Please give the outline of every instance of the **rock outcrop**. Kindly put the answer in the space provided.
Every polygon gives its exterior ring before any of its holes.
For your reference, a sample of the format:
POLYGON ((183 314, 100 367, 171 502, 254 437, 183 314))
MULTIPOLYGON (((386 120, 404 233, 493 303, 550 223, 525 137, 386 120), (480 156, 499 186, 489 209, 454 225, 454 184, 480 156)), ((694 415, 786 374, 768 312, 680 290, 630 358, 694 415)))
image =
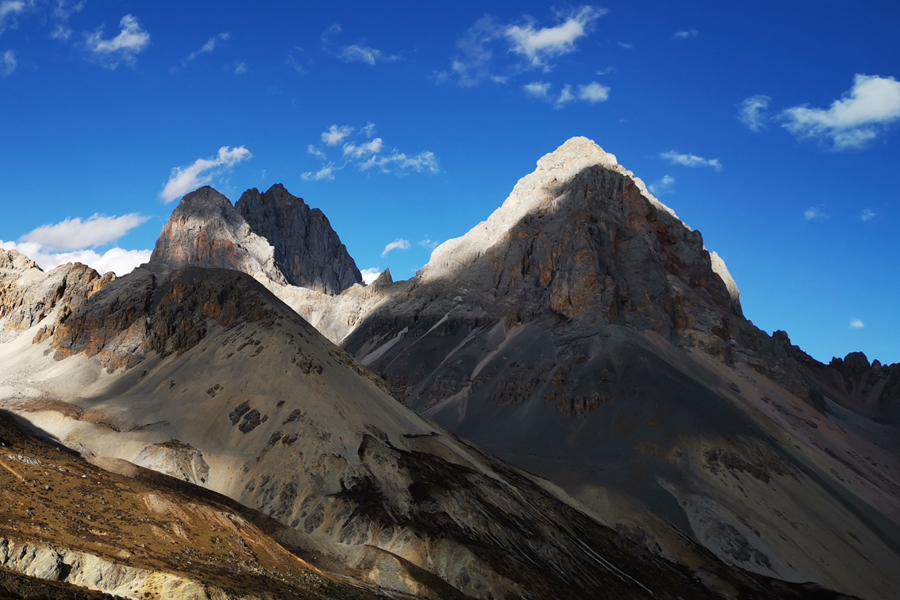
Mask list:
POLYGON ((185 195, 164 227, 148 263, 156 271, 170 272, 186 266, 193 266, 230 269, 246 273, 261 281, 285 283, 285 278, 275 261, 273 247, 261 236, 255 233, 227 198, 209 186, 205 186, 189 194, 185 195))
POLYGON ((256 188, 246 191, 234 206, 254 232, 263 237, 274 247, 274 259, 289 284, 312 289, 330 295, 336 295, 353 285, 362 283, 362 277, 354 261, 321 210, 309 208, 303 200, 290 194, 282 185, 276 184, 261 195, 256 188))
POLYGON ((165 273, 187 266, 230 269, 250 274, 275 292, 287 285, 310 289, 328 295, 334 295, 355 284, 362 283, 361 274, 321 210, 309 208, 302 199, 292 196, 282 185, 275 185, 262 195, 254 188, 244 193, 236 206, 213 188, 206 186, 185 196, 163 229, 149 263, 154 271, 165 273))

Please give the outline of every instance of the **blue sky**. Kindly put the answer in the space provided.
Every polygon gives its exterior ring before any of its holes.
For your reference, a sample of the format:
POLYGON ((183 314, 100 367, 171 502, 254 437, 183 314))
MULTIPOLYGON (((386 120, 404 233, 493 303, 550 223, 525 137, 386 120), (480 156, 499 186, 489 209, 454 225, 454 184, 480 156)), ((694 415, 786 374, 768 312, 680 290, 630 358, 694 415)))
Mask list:
POLYGON ((120 272, 144 258, 182 193, 208 182, 235 201, 245 189, 280 183, 326 214, 362 270, 391 268, 395 279, 407 278, 427 262, 433 244, 462 234, 491 213, 541 156, 576 134, 591 138, 644 180, 725 259, 740 288, 746 316, 768 332, 784 328, 795 342, 821 361, 856 349, 885 362, 900 362, 898 246, 893 227, 900 211, 900 5, 888 2, 673 2, 642 0, 587 5, 532 2, 371 3, 193 2, 188 6, 118 1, 0 0, 0 245, 19 248, 46 266, 73 259, 120 272))

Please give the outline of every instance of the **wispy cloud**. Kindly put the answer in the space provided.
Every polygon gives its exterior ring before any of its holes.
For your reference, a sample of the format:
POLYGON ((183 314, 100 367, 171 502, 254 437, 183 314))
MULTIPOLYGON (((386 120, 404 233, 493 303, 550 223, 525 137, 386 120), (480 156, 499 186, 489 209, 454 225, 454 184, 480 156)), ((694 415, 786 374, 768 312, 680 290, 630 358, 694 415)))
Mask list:
POLYGON ((299 74, 306 74, 308 68, 312 63, 312 61, 304 56, 304 50, 300 47, 295 47, 289 52, 285 62, 290 67, 299 74))
POLYGON ((84 5, 83 1, 74 4, 70 4, 65 0, 57 0, 56 5, 52 11, 51 16, 54 26, 53 30, 50 35, 50 38, 64 41, 68 41, 71 37, 72 31, 68 24, 70 18, 72 14, 79 12, 83 9, 84 5))
POLYGON ((425 248, 432 249, 432 250, 439 246, 441 242, 431 240, 430 237, 426 237, 426 238, 420 241, 419 245, 425 248))
POLYGON ((764 129, 768 118, 763 112, 768 108, 771 97, 760 94, 745 98, 739 105, 738 119, 745 125, 754 132, 758 132, 764 129))
POLYGON ((850 322, 850 327, 854 329, 860 329, 865 327, 865 325, 863 321, 857 318, 853 318, 850 322))
POLYGON ((632 43, 618 42, 617 43, 618 46, 624 49, 628 49, 629 50, 634 48, 634 44, 632 43))
POLYGON ((334 146, 338 144, 355 131, 352 127, 346 126, 340 127, 336 125, 331 125, 328 131, 321 134, 321 139, 329 146, 334 146))
POLYGON ((685 40, 697 37, 700 33, 695 29, 690 29, 688 30, 682 30, 678 31, 673 34, 673 39, 685 40))
POLYGON ((33 4, 22 0, 3 0, 0 3, 0 36, 9 28, 17 28, 17 17, 33 4))
POLYGON ((860 215, 860 219, 864 222, 868 222, 875 218, 876 214, 872 209, 866 208, 861 211, 860 215))
POLYGON ((838 151, 862 148, 872 141, 890 125, 900 120, 900 83, 892 77, 872 76, 857 74, 851 89, 844 93, 841 100, 834 101, 828 109, 809 108, 805 105, 786 109, 780 114, 784 127, 800 139, 812 138, 831 142, 833 149, 838 151))
POLYGON ((713 168, 717 171, 721 171, 723 168, 718 158, 712 159, 708 159, 692 154, 684 154, 680 153, 675 150, 671 150, 660 154, 660 156, 668 161, 672 164, 680 165, 690 167, 709 167, 713 168))
POLYGON ((11 75, 16 69, 18 63, 15 54, 12 50, 8 50, 0 55, 0 76, 7 77, 11 75))
POLYGON ((397 250, 406 250, 410 248, 410 244, 409 241, 401 238, 399 238, 394 241, 387 244, 384 249, 381 256, 384 257, 392 251, 397 250))
POLYGON ((193 61, 200 56, 206 54, 211 54, 219 43, 221 41, 225 41, 230 39, 230 33, 224 32, 216 35, 208 39, 208 41, 199 49, 189 54, 186 58, 181 61, 182 66, 185 67, 189 63, 193 61))
POLYGON ((522 86, 523 91, 530 96, 552 104, 559 110, 572 101, 580 101, 592 104, 608 100, 610 88, 595 82, 578 86, 576 90, 571 84, 564 85, 558 94, 552 92, 553 88, 552 83, 542 82, 533 82, 522 86))
POLYGON ((85 220, 78 218, 68 218, 59 223, 44 225, 21 237, 19 242, 31 242, 41 245, 43 250, 53 252, 93 248, 114 242, 136 227, 147 221, 148 217, 133 213, 120 216, 107 217, 96 214, 85 220))
POLYGON ((225 65, 225 69, 234 73, 238 75, 245 74, 249 71, 249 67, 247 62, 242 60, 235 60, 225 65))
POLYGON ((806 221, 820 220, 828 218, 827 214, 823 212, 823 205, 811 207, 804 211, 803 216, 806 221))
POLYGON ((323 162, 320 171, 309 171, 300 175, 306 180, 334 180, 334 173, 351 165, 364 172, 369 171, 402 175, 414 172, 423 173, 427 172, 436 173, 440 171, 437 157, 432 151, 424 151, 414 155, 409 155, 394 148, 388 152, 382 137, 370 139, 376 128, 372 122, 357 130, 350 126, 333 125, 320 135, 324 146, 320 147, 310 144, 306 151, 323 162), (341 144, 341 155, 336 158, 329 158, 329 148, 341 144), (366 140, 360 138, 365 135, 366 140))
POLYGON ((234 167, 237 163, 252 158, 252 154, 244 146, 232 148, 224 146, 219 149, 217 156, 209 159, 197 159, 192 165, 174 168, 170 177, 160 195, 163 200, 168 203, 204 185, 211 183, 216 176, 234 167))
POLYGON ((118 276, 124 276, 140 265, 149 261, 151 250, 128 250, 117 247, 111 248, 101 254, 92 249, 86 249, 69 252, 51 252, 44 248, 39 243, 31 242, 18 243, 12 242, 4 242, 0 239, 0 247, 9 250, 17 250, 36 262, 43 270, 48 271, 63 264, 79 262, 87 265, 101 273, 113 272, 118 276))
POLYGON ((350 156, 356 158, 360 158, 380 153, 383 145, 383 140, 380 138, 375 138, 369 142, 360 144, 346 143, 343 147, 343 152, 345 156, 350 156))
POLYGON ((147 48, 150 42, 150 35, 141 28, 136 18, 130 14, 123 17, 120 22, 121 30, 117 36, 104 40, 102 28, 87 36, 86 47, 90 55, 103 66, 112 70, 116 69, 120 63, 133 64, 137 55, 147 48))
POLYGON ((338 45, 333 42, 333 38, 342 32, 342 27, 338 24, 334 24, 325 31, 321 37, 322 46, 323 50, 336 56, 345 62, 362 62, 374 67, 377 63, 392 62, 400 60, 400 56, 387 54, 378 49, 360 43, 343 46, 338 45))
POLYGON ((504 83, 523 72, 538 68, 548 72, 553 69, 553 61, 577 50, 577 42, 589 35, 597 19, 606 14, 608 10, 587 6, 583 6, 575 10, 567 12, 555 12, 556 24, 548 26, 540 26, 534 18, 525 15, 516 23, 499 24, 494 17, 487 15, 476 21, 456 43, 457 53, 452 57, 449 70, 435 72, 435 79, 439 82, 454 81, 462 87, 476 86, 485 81, 504 83))
POLYGON ((556 26, 537 28, 534 20, 527 17, 523 25, 511 25, 504 28, 503 33, 510 46, 510 50, 525 57, 532 67, 544 67, 553 58, 576 51, 575 42, 588 34, 589 29, 596 20, 608 12, 606 9, 599 9, 587 5, 567 15, 557 14, 559 22, 556 26))
POLYGON ((336 169, 333 163, 329 163, 323 166, 320 170, 313 172, 304 172, 301 176, 302 179, 308 181, 312 180, 316 181, 323 180, 335 180, 334 172, 336 169))

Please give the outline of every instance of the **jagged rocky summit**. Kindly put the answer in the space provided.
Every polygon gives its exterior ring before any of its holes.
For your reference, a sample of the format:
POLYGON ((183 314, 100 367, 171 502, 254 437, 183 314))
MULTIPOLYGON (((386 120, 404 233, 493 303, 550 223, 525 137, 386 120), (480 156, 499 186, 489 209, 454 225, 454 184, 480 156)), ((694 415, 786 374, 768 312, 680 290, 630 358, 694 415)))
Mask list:
POLYGON ((291 195, 282 185, 277 184, 261 194, 255 188, 245 192, 235 206, 223 195, 207 185, 185 196, 164 228, 149 262, 158 268, 172 269, 189 265, 226 268, 245 272, 263 281, 308 288, 330 295, 338 294, 347 288, 363 281, 359 270, 320 209, 310 209, 302 199, 291 195))

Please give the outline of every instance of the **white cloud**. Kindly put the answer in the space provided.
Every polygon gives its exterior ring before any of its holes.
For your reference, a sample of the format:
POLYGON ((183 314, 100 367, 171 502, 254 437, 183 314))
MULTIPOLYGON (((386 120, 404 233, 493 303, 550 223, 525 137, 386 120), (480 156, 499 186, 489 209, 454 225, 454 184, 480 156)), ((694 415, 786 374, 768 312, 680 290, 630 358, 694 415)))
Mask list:
POLYGON ((219 41, 224 41, 230 39, 230 33, 224 32, 211 37, 200 49, 195 51, 188 55, 189 56, 182 61, 182 66, 186 66, 190 62, 194 60, 199 56, 205 54, 209 54, 213 52, 218 44, 219 41))
POLYGON ((584 5, 577 10, 566 13, 556 12, 557 25, 540 28, 532 17, 523 17, 519 23, 499 24, 489 15, 482 17, 456 43, 458 53, 452 57, 449 70, 435 72, 435 80, 440 83, 452 80, 464 87, 475 86, 486 80, 501 84, 508 82, 512 77, 530 69, 543 68, 545 72, 552 69, 551 60, 576 51, 576 42, 589 34, 594 22, 609 11, 584 5), (501 64, 495 67, 495 61, 501 64))
POLYGON ((860 218, 863 222, 867 222, 872 220, 877 214, 871 209, 867 208, 862 210, 860 214, 860 218))
POLYGON ((233 74, 246 74, 248 71, 248 65, 246 61, 234 61, 231 63, 226 64, 226 70, 233 70, 233 74))
POLYGON ((50 225, 44 225, 21 237, 19 241, 39 244, 43 250, 50 252, 67 251, 98 247, 116 241, 129 231, 145 222, 149 218, 133 213, 120 216, 107 217, 95 214, 84 221, 80 218, 66 219, 62 222, 50 225))
POLYGON ((575 100, 576 98, 572 91, 572 86, 567 84, 563 88, 555 102, 554 108, 559 109, 564 107, 568 103, 575 100))
POLYGON ((675 180, 671 175, 665 175, 658 181, 650 185, 649 186, 649 190, 656 195, 663 195, 672 191, 675 180))
POLYGON ((63 264, 79 262, 87 265, 101 273, 112 271, 118 276, 126 275, 136 267, 148 261, 151 255, 152 250, 127 250, 116 247, 112 248, 101 254, 93 250, 81 250, 70 252, 55 253, 46 251, 40 244, 32 242, 18 243, 0 241, 0 247, 9 250, 17 250, 36 262, 43 270, 48 271, 63 264))
POLYGON ((163 200, 168 203, 202 186, 210 183, 216 175, 225 170, 232 168, 241 161, 252 158, 252 154, 244 146, 232 148, 224 146, 219 149, 217 157, 209 159, 197 159, 192 165, 185 167, 177 167, 173 169, 169 180, 160 195, 163 200))
POLYGON ((682 154, 672 150, 659 155, 671 163, 689 167, 711 167, 718 171, 722 171, 722 167, 718 158, 712 159, 706 159, 696 155, 690 154, 682 154))
POLYGON ((335 178, 333 173, 336 169, 332 163, 329 163, 316 172, 304 172, 301 176, 305 181, 314 180, 316 181, 321 180, 334 180, 335 178))
POLYGON ((383 252, 381 256, 384 257, 390 252, 394 250, 406 250, 410 248, 410 244, 409 241, 401 238, 399 238, 394 241, 386 245, 383 252))
POLYGON ((547 99, 551 86, 551 84, 546 82, 533 82, 526 85, 523 85, 522 88, 527 94, 540 99, 547 99))
POLYGON ((321 160, 323 164, 318 172, 309 171, 301 175, 306 180, 334 179, 334 172, 345 168, 350 165, 354 165, 361 171, 375 170, 384 173, 407 174, 411 172, 439 172, 438 160, 432 151, 426 151, 410 156, 395 148, 386 154, 381 153, 385 150, 384 141, 380 137, 364 141, 362 135, 369 137, 375 132, 375 126, 372 122, 358 130, 348 126, 339 127, 334 125, 320 136, 325 145, 321 149, 309 144, 307 151, 321 160), (344 141, 337 164, 328 157, 328 146, 334 146, 344 141))
POLYGON ((361 270, 361 273, 363 280, 366 285, 370 285, 380 276, 383 271, 377 268, 369 268, 361 270))
POLYGON ((345 156, 350 156, 356 158, 361 158, 370 155, 379 153, 382 149, 383 141, 381 138, 375 138, 369 142, 358 145, 351 143, 346 143, 343 147, 343 152, 345 156))
POLYGON ((11 75, 17 67, 17 62, 15 54, 12 50, 6 50, 0 57, 0 76, 6 77, 11 75))
POLYGON ((421 246, 430 249, 434 249, 441 244, 440 242, 434 241, 427 237, 418 243, 421 246))
POLYGON ((84 8, 84 1, 82 1, 70 6, 66 0, 57 0, 57 4, 51 14, 54 24, 54 28, 50 35, 50 39, 56 39, 66 41, 71 37, 72 31, 68 25, 69 18, 73 14, 79 12, 84 8))
POLYGON ((827 214, 823 212, 823 206, 819 206, 813 207, 808 208, 803 214, 805 220, 808 221, 824 219, 828 218, 827 214))
POLYGON ((321 36, 322 48, 345 62, 362 62, 374 66, 379 63, 388 62, 392 62, 400 59, 400 57, 395 55, 388 55, 377 49, 360 44, 353 44, 337 48, 331 40, 333 37, 340 33, 342 29, 339 24, 334 24, 324 31, 321 36))
POLYGON ((23 0, 3 0, 0 4, 0 36, 8 28, 17 28, 16 17, 23 12, 31 5, 23 0))
POLYGON ((672 37, 675 39, 679 39, 683 40, 697 37, 700 33, 695 29, 688 30, 681 30, 674 33, 672 37))
POLYGON ((150 44, 150 36, 146 31, 142 30, 136 18, 130 14, 123 17, 120 22, 121 30, 116 37, 109 39, 102 39, 102 27, 87 37, 86 44, 87 50, 104 66, 110 69, 116 69, 120 63, 133 64, 135 57, 150 44))
POLYGON ((533 20, 529 19, 524 25, 512 25, 504 28, 503 33, 510 44, 510 50, 527 58, 530 65, 534 67, 546 66, 549 59, 576 51, 575 42, 586 35, 594 21, 609 11, 588 6, 584 6, 566 17, 564 21, 555 26, 537 29, 533 20))
POLYGON ((567 84, 563 87, 558 95, 551 94, 552 84, 545 82, 533 82, 522 86, 523 91, 528 95, 549 103, 553 103, 556 109, 561 109, 567 104, 574 101, 581 101, 593 104, 607 100, 611 89, 596 82, 578 86, 577 93, 573 91, 573 85, 567 84))
POLYGON ((487 79, 493 79, 491 64, 494 54, 491 45, 501 36, 500 29, 494 22, 493 18, 489 16, 484 16, 476 22, 456 44, 457 49, 462 53, 452 59, 450 73, 444 72, 436 72, 436 79, 439 83, 450 79, 451 75, 455 76, 459 85, 463 87, 470 87, 475 86, 487 79))
POLYGON ((338 144, 347 137, 355 130, 348 126, 339 127, 333 124, 329 129, 329 130, 321 134, 321 140, 330 146, 334 146, 338 144))
POLYGON ((631 43, 617 42, 617 45, 625 49, 633 49, 634 45, 635 44, 631 43))
POLYGON ((749 97, 745 99, 738 105, 740 108, 738 115, 738 119, 751 130, 755 132, 759 132, 764 128, 767 117, 763 112, 768 106, 771 98, 762 94, 749 97))
POLYGON ((861 320, 857 318, 853 318, 850 323, 850 327, 854 329, 860 329, 864 327, 866 325, 861 320))
POLYGON ((394 149, 389 156, 372 156, 364 162, 357 163, 360 171, 367 171, 373 168, 377 168, 383 173, 389 173, 393 172, 399 175, 405 174, 411 171, 436 173, 440 172, 437 158, 433 152, 429 151, 422 152, 414 156, 409 156, 394 149))
POLYGON ((805 105, 788 108, 781 113, 784 127, 799 138, 817 138, 831 141, 835 150, 860 149, 874 139, 889 125, 900 120, 900 83, 892 77, 869 76, 856 74, 853 87, 842 95, 842 99, 834 101, 828 109, 809 108, 805 105))
POLYGON ((592 82, 588 84, 579 86, 578 96, 580 100, 590 103, 596 103, 608 100, 610 88, 602 85, 596 82, 592 82))

